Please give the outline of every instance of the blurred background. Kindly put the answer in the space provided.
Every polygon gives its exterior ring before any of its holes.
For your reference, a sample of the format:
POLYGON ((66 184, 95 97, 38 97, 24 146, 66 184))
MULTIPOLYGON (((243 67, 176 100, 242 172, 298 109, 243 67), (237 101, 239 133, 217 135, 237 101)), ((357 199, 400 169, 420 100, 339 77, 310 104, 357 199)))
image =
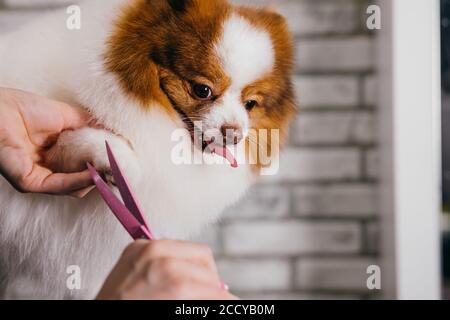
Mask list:
MULTIPOLYGON (((297 43, 297 61, 295 77, 295 86, 299 97, 300 113, 293 126, 289 144, 283 157, 279 174, 254 187, 243 201, 228 211, 220 225, 205 231, 197 240, 210 244, 214 250, 223 276, 233 291, 244 298, 280 298, 303 299, 328 298, 375 298, 379 293, 366 288, 366 267, 377 263, 378 255, 377 169, 376 104, 376 71, 374 63, 374 37, 365 26, 369 2, 358 0, 302 0, 270 1, 246 0, 234 2, 259 4, 272 3, 288 19, 297 43)), ((0 0, 0 32, 11 30, 48 10, 73 1, 50 0, 0 0)))

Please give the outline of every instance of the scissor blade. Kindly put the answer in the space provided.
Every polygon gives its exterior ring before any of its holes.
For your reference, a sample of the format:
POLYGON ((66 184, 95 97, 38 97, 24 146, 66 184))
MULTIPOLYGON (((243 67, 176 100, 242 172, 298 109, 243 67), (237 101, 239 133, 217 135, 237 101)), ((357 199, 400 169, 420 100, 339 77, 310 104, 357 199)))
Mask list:
POLYGON ((105 141, 108 156, 113 176, 120 193, 125 205, 134 216, 142 225, 146 226, 149 231, 151 231, 144 217, 143 213, 135 196, 131 190, 131 188, 116 159, 107 141, 105 141))
POLYGON ((109 188, 93 166, 87 163, 88 170, 95 184, 103 199, 122 225, 126 229, 133 239, 152 239, 151 234, 146 230, 145 225, 143 226, 125 206, 109 188))

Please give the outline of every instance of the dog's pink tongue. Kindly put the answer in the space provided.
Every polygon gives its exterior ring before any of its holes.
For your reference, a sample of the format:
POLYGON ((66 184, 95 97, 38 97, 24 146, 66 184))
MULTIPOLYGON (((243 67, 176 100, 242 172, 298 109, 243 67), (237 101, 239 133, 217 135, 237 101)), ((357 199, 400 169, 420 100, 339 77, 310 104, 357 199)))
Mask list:
POLYGON ((233 168, 237 168, 238 166, 237 162, 232 153, 224 146, 221 146, 213 143, 209 145, 209 147, 212 153, 215 153, 220 156, 227 160, 231 165, 233 168))

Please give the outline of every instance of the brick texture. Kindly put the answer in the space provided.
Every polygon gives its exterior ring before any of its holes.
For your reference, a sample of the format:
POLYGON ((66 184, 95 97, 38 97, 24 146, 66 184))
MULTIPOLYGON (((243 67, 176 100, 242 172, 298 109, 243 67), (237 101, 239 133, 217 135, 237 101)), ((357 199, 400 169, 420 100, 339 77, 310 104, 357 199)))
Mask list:
POLYGON ((288 290, 291 285, 291 265, 289 260, 285 259, 236 259, 234 260, 229 259, 225 260, 217 260, 219 271, 224 278, 227 279, 227 285, 238 291, 279 291, 288 290), (270 277, 266 275, 277 275, 270 277))
POLYGON ((360 154, 358 149, 353 147, 333 147, 327 148, 287 148, 280 158, 280 164, 278 173, 267 177, 266 180, 296 182, 306 182, 344 180, 357 180, 360 175, 360 170, 359 166, 360 158, 360 154))
POLYGON ((367 292, 366 279, 367 281, 367 267, 375 263, 372 259, 362 258, 350 258, 346 259, 334 258, 318 258, 314 259, 299 259, 296 264, 296 275, 295 284, 298 289, 305 290, 338 290, 356 292, 356 291, 367 292))
POLYGON ((357 254, 360 250, 360 229, 358 223, 354 222, 309 222, 290 220, 285 221, 268 221, 246 222, 238 222, 224 226, 224 249, 226 254, 237 256, 256 256, 260 255, 287 256, 292 256, 306 254, 357 254))
MULTIPOLYGON (((290 134, 289 144, 282 157, 278 174, 263 178, 260 183, 250 190, 245 198, 226 212, 221 224, 209 227, 194 240, 206 243, 211 246, 218 260, 218 267, 223 278, 240 297, 251 299, 350 299, 375 298, 378 293, 366 289, 366 267, 379 262, 379 230, 377 200, 378 179, 377 80, 374 62, 374 35, 364 28, 365 9, 370 4, 370 0, 235 0, 239 3, 270 4, 286 17, 297 41, 295 87, 300 109, 290 134)), ((0 0, 0 33, 13 30, 53 8, 73 2, 62 0, 0 0)))
POLYGON ((369 70, 373 67, 373 51, 371 39, 367 36, 358 35, 341 38, 336 38, 326 39, 322 38, 314 39, 305 39, 298 42, 297 49, 297 59, 298 63, 297 67, 299 71, 308 72, 353 72, 369 70))
POLYGON ((353 108, 358 106, 359 102, 359 78, 353 75, 348 76, 344 75, 306 75, 302 76, 297 76, 294 80, 295 88, 302 110, 306 109, 323 108, 343 108, 348 107, 353 108))
POLYGON ((377 211, 376 192, 376 188, 370 183, 341 183, 322 186, 299 186, 294 189, 293 202, 293 213, 302 217, 356 217, 371 217, 375 216, 377 211))

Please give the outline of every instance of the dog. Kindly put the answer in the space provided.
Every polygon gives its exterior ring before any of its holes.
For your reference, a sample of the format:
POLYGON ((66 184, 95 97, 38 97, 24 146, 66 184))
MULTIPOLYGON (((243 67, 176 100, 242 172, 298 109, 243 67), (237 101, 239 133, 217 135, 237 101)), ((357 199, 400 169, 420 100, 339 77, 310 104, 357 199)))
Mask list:
MULTIPOLYGON (((67 10, 53 12, 19 29, 0 37, 0 86, 25 90, 86 108, 101 128, 87 128, 63 132, 42 161, 55 170, 68 173, 84 169, 88 161, 107 176, 109 169, 105 146, 108 141, 141 202, 151 229, 158 238, 187 239, 218 220, 221 212, 241 198, 256 179, 264 166, 260 161, 244 161, 235 167, 220 157, 220 152, 210 152, 209 145, 222 145, 222 151, 232 153, 231 160, 255 158, 255 153, 242 157, 241 152, 255 140, 251 138, 251 130, 278 130, 280 138, 256 142, 259 147, 275 152, 274 143, 284 144, 290 122, 296 111, 292 82, 294 49, 292 37, 284 18, 272 9, 234 5, 225 0, 96 0, 79 4, 81 24, 79 29, 66 28, 67 10), (180 147, 201 163, 188 163, 174 160, 180 147)), ((0 294, 2 298, 91 299, 95 297, 107 275, 125 247, 132 240, 109 210, 95 190, 82 199, 36 194, 20 194, 0 177, 0 294), (73 265, 80 269, 81 287, 73 289, 66 283, 73 265)))

